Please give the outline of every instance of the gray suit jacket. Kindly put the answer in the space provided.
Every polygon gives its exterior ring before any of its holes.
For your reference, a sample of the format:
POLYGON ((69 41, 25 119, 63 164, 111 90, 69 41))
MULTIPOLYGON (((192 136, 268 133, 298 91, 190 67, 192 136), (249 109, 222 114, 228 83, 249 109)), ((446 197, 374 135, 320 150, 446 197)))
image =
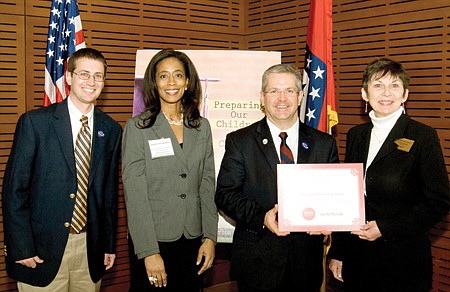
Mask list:
POLYGON ((216 241, 218 217, 214 201, 215 179, 214 160, 211 131, 209 123, 204 117, 201 122, 201 126, 197 129, 184 128, 183 147, 180 146, 171 128, 161 112, 151 128, 141 129, 136 126, 140 116, 129 119, 124 132, 122 158, 123 180, 128 220, 128 225, 138 258, 142 258, 159 252, 158 241, 167 242, 175 241, 183 235, 187 238, 195 238, 202 235, 216 241), (174 155, 152 158, 149 141, 163 138, 170 138, 174 155))

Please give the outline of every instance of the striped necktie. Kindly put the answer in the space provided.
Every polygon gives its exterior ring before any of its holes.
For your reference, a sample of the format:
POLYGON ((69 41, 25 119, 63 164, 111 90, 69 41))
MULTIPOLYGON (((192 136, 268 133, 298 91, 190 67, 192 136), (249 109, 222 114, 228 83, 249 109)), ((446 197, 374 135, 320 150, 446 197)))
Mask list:
POLYGON ((80 120, 82 124, 82 126, 77 136, 75 147, 75 156, 77 179, 77 190, 71 226, 78 234, 83 229, 87 221, 87 205, 88 183, 90 166, 91 146, 91 132, 88 123, 88 118, 83 115, 80 120))
POLYGON ((286 132, 281 132, 279 135, 280 139, 281 137, 280 152, 281 164, 295 164, 292 152, 286 143, 286 140, 288 136, 286 132))

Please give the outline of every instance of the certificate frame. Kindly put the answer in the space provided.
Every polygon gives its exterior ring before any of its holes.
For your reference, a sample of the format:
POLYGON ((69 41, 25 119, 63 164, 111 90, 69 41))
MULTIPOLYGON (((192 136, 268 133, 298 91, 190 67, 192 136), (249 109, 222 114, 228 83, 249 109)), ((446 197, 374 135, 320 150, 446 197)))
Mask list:
POLYGON ((319 231, 348 231, 355 230, 365 223, 363 163, 328 163, 326 164, 281 164, 277 165, 278 226, 280 231, 298 232, 319 231))

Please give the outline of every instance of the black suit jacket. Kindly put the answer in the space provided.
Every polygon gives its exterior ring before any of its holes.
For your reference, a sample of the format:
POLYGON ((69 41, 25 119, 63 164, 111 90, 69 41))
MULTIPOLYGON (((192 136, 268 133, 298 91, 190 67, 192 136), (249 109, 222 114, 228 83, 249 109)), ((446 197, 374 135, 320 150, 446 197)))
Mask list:
MULTIPOLYGON (((58 271, 69 235, 71 219, 75 201, 70 195, 75 194, 77 189, 73 141, 67 100, 60 103, 26 113, 19 118, 15 134, 13 146, 6 168, 3 184, 3 208, 5 239, 6 266, 9 277, 36 286, 46 286, 53 280, 58 271), (32 269, 16 263, 15 261, 32 257, 38 255, 45 262, 32 269)), ((105 273, 104 260, 104 253, 115 253, 115 243, 117 220, 118 172, 121 138, 121 126, 100 110, 94 108, 94 127, 92 134, 91 170, 89 181, 87 236, 88 258, 91 279, 96 283, 105 273)))
MULTIPOLYGON (((402 115, 396 123, 376 156, 366 172, 366 221, 375 220, 383 236, 373 242, 361 240, 356 236, 348 233, 334 233, 329 257, 343 261, 343 278, 347 291, 423 291, 431 287, 432 275, 432 265, 431 250, 427 232, 449 209, 449 187, 447 173, 437 134, 434 129, 411 119, 406 115, 402 115), (395 141, 403 138, 415 141, 409 150, 400 150, 395 141)), ((353 163, 360 162, 366 165, 372 126, 371 122, 350 129, 347 137, 346 162, 353 163)))
MULTIPOLYGON (((290 271, 300 287, 307 291, 319 291, 322 281, 323 236, 311 236, 304 233, 292 233, 285 237, 279 237, 263 227, 265 213, 274 207, 277 202, 277 186, 276 165, 280 163, 266 119, 260 121, 227 135, 224 155, 218 177, 217 188, 215 200, 218 207, 228 216, 236 221, 236 227, 233 240, 231 268, 231 276, 247 286, 252 286, 259 289, 271 289, 279 284, 289 263, 291 267, 290 271)), ((331 136, 299 123, 298 159, 297 163, 319 163, 338 162, 338 155, 335 141, 331 136)))

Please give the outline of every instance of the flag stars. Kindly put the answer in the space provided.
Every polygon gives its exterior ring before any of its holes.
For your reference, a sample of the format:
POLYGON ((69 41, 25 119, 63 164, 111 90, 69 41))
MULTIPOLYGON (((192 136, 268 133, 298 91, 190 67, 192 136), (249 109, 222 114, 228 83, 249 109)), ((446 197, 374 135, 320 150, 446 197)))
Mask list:
POLYGON ((63 65, 64 59, 60 57, 56 60, 58 64, 59 65, 63 65))
POLYGON ((65 72, 64 65, 68 58, 79 48, 85 47, 83 33, 79 16, 78 7, 75 0, 51 0, 53 4, 50 9, 50 18, 47 26, 48 30, 47 41, 47 48, 45 52, 46 62, 45 86, 48 99, 44 102, 47 106, 50 103, 55 102, 57 98, 55 94, 57 90, 61 93, 62 100, 65 98, 64 81, 64 77, 65 72), (76 36, 80 33, 80 42, 78 46, 76 36))
POLYGON ((311 91, 308 95, 310 95, 312 97, 312 101, 314 101, 314 99, 318 97, 320 98, 319 92, 320 90, 320 88, 316 89, 315 90, 314 86, 312 86, 312 90, 311 91))
POLYGON ((54 56, 54 51, 50 50, 46 53, 48 56, 48 58, 50 58, 54 56))
POLYGON ((56 14, 59 19, 61 14, 61 13, 55 6, 51 11, 51 12, 54 17, 56 14))
POLYGON ((316 109, 310 110, 312 109, 308 108, 308 113, 305 115, 308 117, 308 121, 311 121, 311 119, 316 119, 316 116, 315 118, 314 113, 316 109))
POLYGON ((322 70, 321 71, 320 66, 318 66, 316 71, 313 71, 313 72, 315 75, 315 79, 319 78, 323 79, 323 75, 322 75, 325 71, 326 70, 322 70))
POLYGON ((53 22, 49 25, 53 31, 54 28, 55 29, 57 29, 57 23, 56 23, 52 21, 53 22))
POLYGON ((59 46, 59 47, 61 51, 67 51, 67 45, 65 44, 60 43, 62 44, 59 46))

